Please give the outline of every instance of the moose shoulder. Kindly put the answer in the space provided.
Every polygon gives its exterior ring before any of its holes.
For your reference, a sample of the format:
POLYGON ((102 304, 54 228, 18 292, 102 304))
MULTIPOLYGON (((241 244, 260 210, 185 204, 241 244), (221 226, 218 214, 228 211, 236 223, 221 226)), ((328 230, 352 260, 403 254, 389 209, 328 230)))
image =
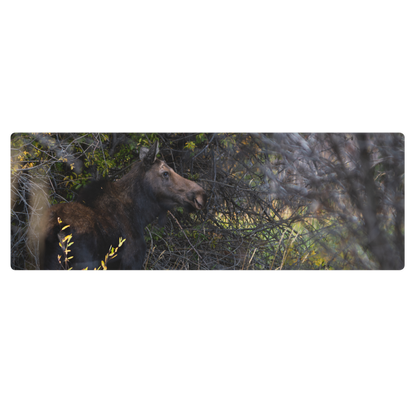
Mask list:
POLYGON ((146 252, 144 233, 145 226, 157 218, 166 215, 166 211, 181 206, 189 211, 204 208, 207 198, 205 191, 197 184, 178 175, 164 162, 157 159, 158 146, 157 142, 149 149, 141 148, 140 159, 124 177, 115 182, 98 181, 86 187, 75 202, 54 205, 48 211, 44 228, 44 238, 42 242, 41 269, 61 269, 58 257, 63 255, 63 250, 59 244, 64 233, 72 235, 70 253, 71 259, 69 265, 75 269, 87 268, 91 269, 98 266, 108 252, 110 247, 117 247, 120 237, 126 240, 114 259, 109 261, 108 268, 115 269, 142 269, 146 252))

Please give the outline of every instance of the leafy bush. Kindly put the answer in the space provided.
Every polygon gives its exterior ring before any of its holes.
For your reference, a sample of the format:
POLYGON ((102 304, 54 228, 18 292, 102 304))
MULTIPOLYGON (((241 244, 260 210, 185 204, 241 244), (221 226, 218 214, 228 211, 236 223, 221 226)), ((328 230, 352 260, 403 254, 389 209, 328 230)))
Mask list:
POLYGON ((39 248, 39 219, 50 204, 72 201, 87 182, 105 177, 113 181, 123 176, 138 157, 141 146, 148 146, 157 139, 160 143, 160 156, 180 175, 199 182, 208 192, 208 204, 203 212, 187 214, 179 210, 169 213, 164 228, 152 223, 146 228, 148 249, 145 265, 147 269, 255 270, 350 269, 402 269, 404 264, 404 137, 398 134, 374 134, 360 135, 338 134, 215 134, 208 133, 118 134, 57 134, 13 134, 12 139, 11 187, 12 191, 11 208, 12 236, 11 241, 12 267, 16 269, 34 269, 39 267, 37 256, 39 248))

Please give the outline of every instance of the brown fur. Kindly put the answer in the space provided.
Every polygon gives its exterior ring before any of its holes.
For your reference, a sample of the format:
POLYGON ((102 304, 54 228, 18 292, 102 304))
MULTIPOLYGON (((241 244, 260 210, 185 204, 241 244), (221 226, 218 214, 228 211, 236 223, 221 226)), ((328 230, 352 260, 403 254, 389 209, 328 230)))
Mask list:
POLYGON ((120 237, 127 240, 120 249, 116 258, 108 263, 108 268, 118 269, 141 269, 145 258, 146 246, 144 238, 144 227, 157 217, 162 218, 166 215, 166 211, 178 206, 183 207, 190 211, 203 208, 207 199, 205 191, 197 184, 178 175, 164 162, 156 159, 157 143, 150 150, 141 152, 141 161, 136 163, 128 174, 116 182, 96 182, 86 187, 80 194, 76 202, 60 204, 51 207, 45 219, 44 227, 43 252, 41 256, 41 268, 50 269, 62 268, 58 261, 58 255, 64 255, 59 245, 59 233, 72 234, 70 251, 69 256, 75 256, 68 264, 75 269, 98 267, 111 246, 116 248, 120 237), (58 216, 63 223, 58 224, 58 216), (70 227, 61 231, 66 225, 70 227))

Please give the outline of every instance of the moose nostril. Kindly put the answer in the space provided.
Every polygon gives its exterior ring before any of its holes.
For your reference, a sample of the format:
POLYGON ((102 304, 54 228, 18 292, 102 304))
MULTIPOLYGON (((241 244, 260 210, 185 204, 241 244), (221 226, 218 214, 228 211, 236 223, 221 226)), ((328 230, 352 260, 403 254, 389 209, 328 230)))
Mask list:
POLYGON ((206 200, 206 195, 204 192, 203 194, 197 195, 194 200, 198 208, 203 208, 201 207, 205 206, 206 200))

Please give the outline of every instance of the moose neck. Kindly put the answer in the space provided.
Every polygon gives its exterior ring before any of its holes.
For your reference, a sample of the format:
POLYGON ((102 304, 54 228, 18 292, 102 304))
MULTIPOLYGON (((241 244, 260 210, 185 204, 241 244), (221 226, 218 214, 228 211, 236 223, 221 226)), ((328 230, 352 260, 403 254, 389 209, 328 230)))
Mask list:
POLYGON ((121 200, 127 204, 133 206, 134 218, 131 219, 136 227, 139 226, 142 230, 148 224, 154 220, 163 213, 152 192, 145 184, 144 179, 146 173, 142 162, 137 162, 132 168, 128 174, 115 183, 117 186, 117 191, 121 200))

